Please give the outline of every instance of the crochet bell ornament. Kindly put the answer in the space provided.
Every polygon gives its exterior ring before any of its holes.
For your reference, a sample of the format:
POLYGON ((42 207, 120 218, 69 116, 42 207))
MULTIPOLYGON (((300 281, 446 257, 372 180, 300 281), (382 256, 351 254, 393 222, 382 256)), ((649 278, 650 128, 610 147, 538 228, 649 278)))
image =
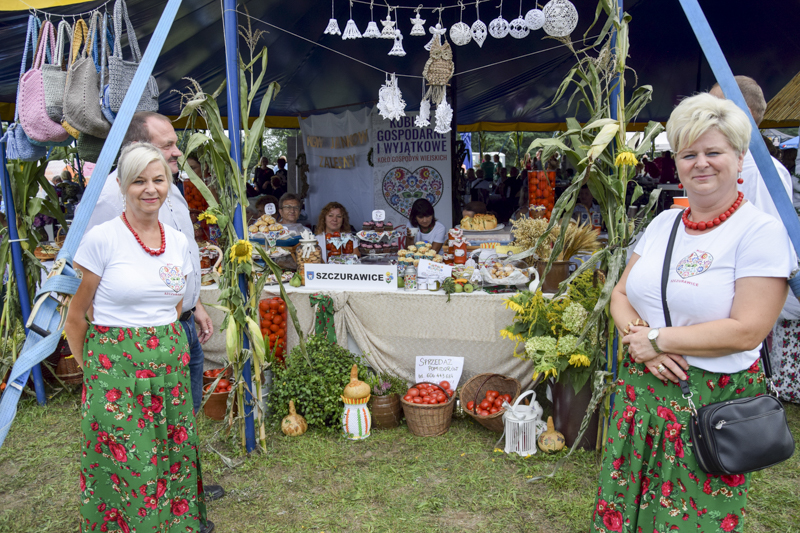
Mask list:
POLYGON ((403 38, 401 30, 395 30, 395 39, 394 44, 391 50, 387 55, 402 57, 406 55, 402 44, 403 38))
POLYGON ((386 83, 379 89, 379 100, 377 105, 379 113, 384 119, 391 120, 397 120, 405 115, 405 108, 406 104, 404 100, 397 84, 397 80, 395 74, 387 74, 386 83))
POLYGON ((425 36, 426 34, 424 25, 426 21, 425 19, 421 19, 418 11, 415 11, 415 17, 409 20, 412 24, 412 28, 410 32, 410 36, 425 36))
POLYGON ((370 7, 371 19, 362 37, 367 38, 377 38, 381 36, 380 30, 378 29, 377 25, 374 20, 373 11, 373 5, 371 2, 370 7))
POLYGON ((347 23, 344 31, 342 37, 343 40, 356 39, 362 38, 362 35, 359 30, 355 22, 352 18, 352 0, 350 2, 350 17, 347 23))
POLYGON ((332 15, 324 32, 324 34, 333 35, 341 35, 341 31, 340 31, 338 23, 334 15, 334 5, 332 0, 331 4, 332 10, 332 15))

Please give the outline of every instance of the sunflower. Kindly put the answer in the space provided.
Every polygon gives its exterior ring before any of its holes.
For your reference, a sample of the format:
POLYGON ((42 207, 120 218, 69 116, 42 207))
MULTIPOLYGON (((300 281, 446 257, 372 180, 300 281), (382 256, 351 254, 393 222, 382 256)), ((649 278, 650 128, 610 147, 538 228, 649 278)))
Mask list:
POLYGON ((207 212, 200 213, 198 216, 198 221, 202 221, 204 220, 209 224, 216 224, 217 222, 217 217, 211 213, 206 211, 207 212))
POLYGON ((230 248, 230 261, 234 262, 238 260, 240 263, 252 260, 253 245, 248 240, 239 240, 230 248))
POLYGON ((582 366, 588 367, 591 363, 590 359, 585 355, 579 353, 575 353, 570 357, 569 362, 570 365, 575 367, 582 366))
POLYGON ((628 147, 622 147, 616 157, 615 162, 615 166, 624 166, 622 165, 634 166, 638 164, 635 154, 628 147))

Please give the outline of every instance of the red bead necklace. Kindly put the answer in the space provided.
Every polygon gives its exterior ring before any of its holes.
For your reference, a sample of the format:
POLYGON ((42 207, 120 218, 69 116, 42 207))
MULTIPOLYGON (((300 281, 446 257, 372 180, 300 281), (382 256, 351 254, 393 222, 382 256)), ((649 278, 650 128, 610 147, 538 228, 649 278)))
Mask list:
POLYGON ((146 246, 141 239, 137 233, 132 227, 128 221, 124 212, 123 211, 122 218, 123 221, 127 227, 132 233, 140 245, 146 252, 152 256, 158 256, 162 255, 165 251, 166 246, 164 229, 163 224, 159 221, 159 226, 161 237, 161 247, 158 249, 153 249, 146 246))
POLYGON ((685 209, 682 215, 683 224, 689 229, 703 231, 719 225, 732 215, 739 207, 744 199, 743 193, 739 192, 736 200, 729 209, 719 215, 712 220, 701 222, 691 222, 688 218, 691 213, 691 208, 685 209))

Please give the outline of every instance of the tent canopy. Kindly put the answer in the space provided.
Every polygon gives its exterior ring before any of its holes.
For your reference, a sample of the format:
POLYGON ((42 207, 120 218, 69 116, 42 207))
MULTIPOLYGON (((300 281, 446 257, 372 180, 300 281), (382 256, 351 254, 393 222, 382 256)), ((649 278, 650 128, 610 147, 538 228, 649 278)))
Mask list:
MULTIPOLYGON (((431 37, 409 36, 414 9, 420 2, 424 7, 420 15, 431 27, 439 18, 431 9, 440 5, 440 0, 413 0, 397 11, 406 57, 387 56, 394 41, 381 39, 342 40, 341 36, 323 35, 331 14, 327 3, 309 0, 279 1, 242 0, 239 4, 239 24, 247 27, 247 11, 252 29, 265 31, 258 44, 269 47, 269 65, 265 81, 279 81, 282 90, 270 107, 268 127, 297 127, 297 116, 357 104, 374 103, 388 71, 403 75, 398 82, 409 111, 418 109, 422 91, 420 76, 429 54, 423 47, 431 37)), ((558 85, 575 61, 571 51, 539 29, 523 39, 488 37, 481 48, 474 41, 463 47, 452 45, 456 74, 450 83, 455 92, 456 119, 460 131, 555 130, 575 111, 564 104, 548 107, 558 85)), ((710 88, 715 80, 677 0, 626 0, 623 7, 632 16, 628 87, 636 81, 654 86, 653 102, 637 117, 637 122, 666 121, 674 105, 683 97, 710 88)), ((760 83, 769 102, 800 70, 800 42, 795 37, 800 21, 800 9, 778 1, 749 6, 747 14, 723 0, 700 0, 702 6, 734 73, 752 76, 760 83)), ((192 78, 210 93, 224 80, 224 54, 220 2, 206 0, 184 0, 154 72, 161 92, 160 111, 168 115, 180 114, 180 91, 187 87, 186 77, 192 78)), ((0 114, 5 121, 12 118, 28 11, 10 11, 25 6, 17 0, 0 0, 0 97, 0 114)), ((127 0, 128 8, 142 48, 147 45, 164 4, 157 0, 127 0)), ((52 13, 73 15, 103 5, 103 1, 66 5, 64 0, 39 0, 37 6, 52 13)), ((573 0, 580 16, 572 41, 580 41, 595 16, 596 0, 573 0)), ((362 33, 370 19, 369 2, 355 0, 351 14, 362 33)), ((448 0, 441 20, 448 29, 462 16, 455 0, 448 0)), ((333 0, 335 17, 343 30, 350 15, 349 1, 333 0)), ((487 24, 500 14, 495 3, 480 2, 480 18, 487 24)), ((800 121, 792 119, 763 122, 762 127, 796 127, 800 121)), ((502 16, 509 21, 519 14, 520 4, 507 2, 502 16)), ((470 3, 463 12, 463 21, 469 25, 476 20, 475 5, 470 3)), ((375 4, 374 20, 386 19, 387 7, 375 4)), ((525 0, 521 5, 523 16, 535 3, 525 0)), ((596 36, 600 27, 591 28, 588 36, 596 36)), ((221 112, 226 115, 226 104, 221 101, 221 112)), ((113 0, 104 8, 112 12, 113 0)))

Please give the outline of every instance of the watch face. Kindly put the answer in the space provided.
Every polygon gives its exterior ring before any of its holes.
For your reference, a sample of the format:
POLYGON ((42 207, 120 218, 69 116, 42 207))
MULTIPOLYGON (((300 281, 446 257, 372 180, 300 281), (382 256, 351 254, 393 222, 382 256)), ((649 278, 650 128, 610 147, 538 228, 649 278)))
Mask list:
POLYGON ((658 336, 659 331, 657 330, 659 329, 652 329, 648 334, 648 338, 651 340, 655 340, 658 336))

